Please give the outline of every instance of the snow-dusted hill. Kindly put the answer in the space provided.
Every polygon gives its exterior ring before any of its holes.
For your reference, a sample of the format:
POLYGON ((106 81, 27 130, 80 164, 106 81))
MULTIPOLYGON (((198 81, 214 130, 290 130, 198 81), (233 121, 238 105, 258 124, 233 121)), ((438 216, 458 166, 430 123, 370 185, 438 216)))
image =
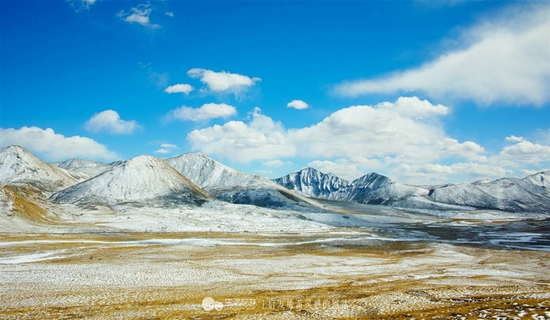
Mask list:
POLYGON ((522 179, 510 178, 505 178, 494 181, 480 181, 472 183, 451 184, 433 187, 425 187, 405 185, 394 181, 387 177, 376 173, 370 173, 350 183, 332 186, 327 181, 338 181, 334 175, 329 176, 312 169, 304 169, 273 181, 301 194, 318 198, 350 201, 367 204, 380 204, 411 211, 436 210, 465 210, 482 209, 518 212, 550 213, 550 172, 541 172, 522 179))
POLYGON ((18 146, 11 146, 0 149, 0 184, 30 184, 44 191, 49 192, 60 190, 76 184, 78 181, 67 173, 65 170, 55 167, 44 162, 22 147, 18 146))
POLYGON ((72 171, 82 173, 86 175, 90 178, 98 175, 110 169, 111 165, 105 163, 75 158, 67 160, 63 162, 59 162, 51 163, 50 164, 63 169, 72 171))
POLYGON ((197 185, 218 199, 239 204, 251 204, 264 207, 285 207, 297 205, 305 205, 306 201, 298 196, 290 192, 285 188, 269 179, 256 175, 251 175, 243 173, 222 164, 208 157, 201 153, 187 153, 164 160, 170 165, 197 185))
POLYGON ((292 173, 283 177, 272 180, 280 185, 299 194, 310 197, 334 200, 338 200, 338 196, 343 194, 336 192, 351 185, 349 181, 340 178, 332 174, 325 174, 313 168, 305 168, 297 172, 292 173))
POLYGON ((162 160, 151 156, 139 156, 122 163, 95 177, 54 194, 50 199, 53 203, 63 203, 95 205, 111 205, 131 203, 140 204, 165 205, 169 203, 177 204, 188 203, 199 203, 209 198, 208 194, 202 190, 173 168, 162 160))
POLYGON ((379 204, 390 205, 396 201, 402 200, 409 197, 417 197, 429 194, 428 190, 423 188, 405 185, 396 182, 385 176, 373 172, 368 174, 353 181, 350 187, 339 190, 339 193, 347 195, 347 199, 355 202, 369 204, 379 204))

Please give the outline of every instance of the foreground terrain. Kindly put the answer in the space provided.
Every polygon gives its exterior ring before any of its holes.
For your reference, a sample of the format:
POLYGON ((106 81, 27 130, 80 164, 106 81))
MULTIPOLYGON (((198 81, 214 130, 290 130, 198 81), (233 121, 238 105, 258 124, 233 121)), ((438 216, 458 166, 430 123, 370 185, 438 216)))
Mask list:
POLYGON ((259 226, 260 232, 236 231, 136 232, 100 227, 88 232, 72 231, 60 225, 47 227, 48 232, 2 233, 0 246, 0 319, 62 319, 81 318, 104 319, 433 319, 546 319, 550 317, 550 285, 549 220, 533 220, 479 221, 415 216, 387 209, 382 212, 361 213, 348 208, 345 220, 364 221, 362 227, 318 227, 307 230, 282 225, 286 231, 275 231, 259 226))
POLYGON ((55 167, 45 163, 21 147, 0 148, 0 319, 406 319, 550 319, 550 234, 548 173, 542 173, 519 180, 499 180, 493 184, 448 186, 441 192, 401 185, 379 175, 369 174, 352 186, 354 199, 341 199, 332 193, 340 182, 327 184, 308 179, 297 179, 304 190, 290 190, 265 178, 243 174, 199 154, 182 155, 165 161, 149 156, 140 156, 124 162, 109 164, 72 160, 55 167), (475 206, 435 203, 430 194, 447 199, 474 202, 475 206), (307 190, 330 191, 326 197, 312 197, 307 190), (479 192, 481 187, 491 189, 491 198, 479 192))

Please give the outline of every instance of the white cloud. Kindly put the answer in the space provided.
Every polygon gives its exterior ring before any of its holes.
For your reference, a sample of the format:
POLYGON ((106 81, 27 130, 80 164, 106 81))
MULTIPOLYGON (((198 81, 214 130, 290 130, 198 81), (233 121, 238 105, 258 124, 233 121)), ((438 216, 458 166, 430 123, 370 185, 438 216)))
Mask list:
POLYGON ((448 108, 441 105, 433 105, 425 100, 421 100, 415 97, 401 97, 394 103, 385 102, 372 106, 354 106, 342 109, 332 114, 319 123, 305 128, 290 131, 289 134, 298 146, 302 154, 314 157, 330 158, 335 157, 377 157, 401 155, 405 157, 407 161, 418 161, 423 162, 451 155, 450 150, 454 154, 453 148, 460 143, 455 140, 448 140, 440 122, 439 117, 449 112, 448 108))
POLYGON ((255 85, 256 83, 261 81, 261 79, 256 77, 252 78, 244 75, 222 71, 220 72, 198 68, 188 70, 187 74, 192 78, 198 78, 200 81, 208 86, 209 90, 217 93, 224 92, 229 92, 237 95, 242 92, 255 85))
POLYGON ((175 149, 179 149, 179 147, 177 145, 165 143, 162 143, 159 149, 153 152, 155 153, 162 154, 166 154, 170 153, 175 149))
POLYGON ((305 102, 301 100, 294 100, 290 102, 287 105, 288 108, 292 108, 300 110, 309 108, 310 106, 305 102))
POLYGON ((263 162, 262 165, 270 167, 279 167, 291 165, 295 165, 291 162, 289 161, 284 161, 276 159, 277 160, 272 160, 263 162))
POLYGON ((350 96, 373 93, 387 93, 407 91, 416 91, 423 92, 433 98, 470 99, 480 104, 494 104, 499 103, 524 105, 529 104, 542 105, 550 100, 548 88, 550 87, 550 31, 549 6, 545 4, 529 6, 525 9, 511 9, 498 18, 479 24, 465 31, 460 39, 461 48, 440 53, 439 57, 417 68, 395 73, 379 78, 343 83, 335 87, 335 92, 341 95, 350 96))
POLYGON ((170 111, 167 116, 168 119, 174 119, 186 121, 204 121, 216 118, 227 118, 237 114, 236 108, 230 105, 223 103, 219 104, 213 103, 205 104, 199 108, 194 108, 183 106, 177 109, 170 111))
POLYGON ((179 147, 177 145, 164 143, 162 145, 161 143, 161 148, 175 149, 179 149, 179 147))
POLYGON ((172 93, 183 93, 187 95, 192 91, 195 89, 190 85, 188 84, 178 84, 167 87, 164 91, 164 92, 171 94, 172 93))
POLYGON ((320 122, 307 127, 287 129, 280 123, 265 115, 257 108, 246 121, 233 121, 193 131, 186 137, 193 149, 236 162, 247 163, 253 161, 262 161, 263 165, 274 167, 284 164, 290 157, 309 161, 308 165, 325 172, 332 172, 351 181, 371 171, 385 173, 398 181, 408 183, 440 183, 452 181, 477 180, 483 178, 498 178, 518 173, 520 169, 535 169, 550 162, 550 146, 531 142, 516 136, 505 137, 512 144, 503 148, 500 153, 490 153, 481 145, 473 141, 460 141, 447 135, 440 120, 451 112, 447 106, 433 104, 415 97, 402 97, 393 103, 385 102, 374 105, 353 106, 336 111, 320 122))
POLYGON ((507 164, 531 163, 550 162, 550 146, 543 145, 539 144, 535 144, 529 141, 522 140, 511 146, 507 146, 499 153, 498 158, 501 161, 507 164))
POLYGON ((234 121, 191 132, 187 138, 195 149, 199 149, 208 154, 214 154, 237 161, 246 162, 262 159, 266 160, 297 155, 306 158, 331 159, 335 157, 344 158, 361 157, 365 158, 382 157, 399 158, 403 161, 424 163, 436 159, 455 156, 471 159, 478 158, 485 151, 482 147, 471 141, 461 143, 456 140, 447 137, 438 118, 448 112, 448 108, 441 105, 433 105, 427 101, 412 97, 401 97, 394 103, 385 102, 374 106, 354 106, 337 111, 319 123, 308 127, 288 130, 283 128, 282 124, 260 113, 259 109, 255 110, 249 123, 234 121))
POLYGON ((514 142, 519 142, 524 140, 523 137, 517 137, 513 135, 510 136, 505 138, 505 141, 514 142))
POLYGON ((129 121, 121 120, 119 115, 116 111, 112 110, 107 110, 96 114, 87 122, 85 126, 87 130, 93 132, 97 132, 105 130, 112 134, 132 134, 135 130, 140 128, 140 125, 134 120, 129 121))
POLYGON ((20 145, 35 153, 43 155, 50 160, 63 160, 76 157, 89 158, 99 158, 107 160, 112 160, 117 158, 116 154, 108 149, 105 145, 99 143, 90 138, 77 136, 68 137, 55 133, 52 128, 43 129, 36 127, 23 127, 19 129, 10 128, 6 129, 0 128, 0 146, 4 147, 12 145, 20 145))
POLYGON ((131 12, 120 11, 116 16, 126 22, 133 23, 137 23, 143 26, 154 28, 158 28, 160 26, 157 24, 152 24, 150 20, 150 16, 152 12, 152 8, 150 4, 141 4, 131 9, 131 12))
POLYGON ((266 160, 281 157, 293 156, 295 153, 295 149, 291 142, 289 141, 285 130, 280 122, 275 122, 270 118, 262 114, 258 107, 252 114, 252 120, 247 124, 240 121, 232 121, 228 122, 223 125, 216 125, 204 129, 191 131, 188 135, 187 138, 194 150, 200 150, 205 153, 211 155, 216 155, 230 159, 234 161, 244 163, 256 160, 266 160))
POLYGON ((174 13, 172 12, 165 12, 165 16, 166 15, 169 17, 174 17, 174 13))

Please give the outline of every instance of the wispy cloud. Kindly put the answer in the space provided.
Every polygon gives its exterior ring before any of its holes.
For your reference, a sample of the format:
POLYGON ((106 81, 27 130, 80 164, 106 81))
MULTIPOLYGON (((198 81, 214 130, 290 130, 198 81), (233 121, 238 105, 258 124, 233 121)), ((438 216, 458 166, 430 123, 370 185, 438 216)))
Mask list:
POLYGON ((104 145, 97 142, 90 138, 77 136, 66 137, 62 134, 56 133, 51 128, 43 129, 36 127, 25 127, 18 129, 10 128, 6 129, 0 128, 0 146, 3 147, 11 145, 20 145, 32 151, 43 155, 50 160, 63 160, 76 157, 91 158, 99 158, 107 160, 112 160, 117 158, 117 154, 111 151, 104 145))
POLYGON ((439 57, 417 68, 397 72, 378 78, 345 82, 336 86, 334 92, 343 96, 355 96, 375 93, 422 92, 433 98, 456 99, 468 99, 484 105, 501 103, 519 105, 541 105, 549 101, 550 71, 550 6, 541 3, 526 7, 515 7, 504 12, 500 17, 485 21, 465 31, 457 41, 461 44, 458 49, 441 52, 439 57))
POLYGON ((133 8, 132 7, 130 12, 126 12, 122 9, 116 16, 124 21, 130 23, 136 23, 146 27, 157 28, 161 25, 151 23, 150 18, 152 11, 152 6, 148 3, 146 4, 141 4, 133 8))
POLYGON ((177 109, 170 111, 167 116, 166 116, 168 120, 173 120, 171 119, 186 121, 205 121, 216 118, 227 118, 237 114, 236 108, 230 105, 223 103, 219 104, 213 103, 205 104, 199 108, 194 108, 183 106, 177 109))
POLYGON ((106 131, 112 134, 130 134, 142 127, 134 120, 127 121, 120 119, 119 115, 116 111, 112 110, 107 110, 96 114, 87 122, 85 126, 87 130, 93 132, 106 131))
POLYGON ((154 153, 163 154, 167 154, 172 152, 175 150, 180 149, 177 145, 165 143, 162 143, 159 150, 154 151, 154 153))
POLYGON ((66 0, 66 2, 70 4, 72 8, 74 8, 76 12, 83 10, 89 10, 93 4, 94 5, 97 1, 95 0, 66 0))

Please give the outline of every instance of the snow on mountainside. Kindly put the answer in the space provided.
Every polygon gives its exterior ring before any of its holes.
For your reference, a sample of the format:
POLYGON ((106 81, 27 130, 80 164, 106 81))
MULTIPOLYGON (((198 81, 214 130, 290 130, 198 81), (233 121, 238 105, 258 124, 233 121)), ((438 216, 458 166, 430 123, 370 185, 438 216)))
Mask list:
POLYGON ((51 163, 50 164, 63 169, 77 172, 82 173, 86 175, 90 178, 98 175, 110 169, 111 165, 105 163, 75 158, 64 161, 65 162, 51 163))
POLYGON ((306 204, 305 200, 290 192, 276 183, 266 178, 256 175, 249 175, 228 167, 200 153, 193 152, 184 154, 167 159, 165 161, 204 190, 208 192, 213 196, 220 200, 241 204, 251 204, 264 207, 283 207, 306 204))
POLYGON ((200 203, 210 196, 161 159, 150 156, 139 156, 122 163, 95 177, 54 194, 50 200, 56 203, 62 203, 100 205, 112 205, 129 203, 140 204, 148 203, 155 205, 190 203, 200 203))
POLYGON ((44 191, 51 192, 63 189, 75 184, 79 181, 72 177, 64 170, 47 164, 20 146, 11 146, 0 149, 0 184, 21 184, 25 183, 30 184, 44 191))
POLYGON ((338 195, 337 191, 343 188, 349 187, 351 183, 332 174, 325 174, 313 168, 305 168, 297 172, 292 173, 280 178, 272 180, 280 185, 292 191, 305 196, 333 200, 337 200, 338 195))
POLYGON ((301 179, 301 176, 309 171, 305 169, 274 180, 281 185, 305 195, 318 198, 350 201, 367 204, 380 204, 411 211, 434 210, 464 210, 483 209, 519 212, 550 213, 550 172, 541 172, 522 179, 510 178, 505 178, 494 181, 480 181, 473 183, 450 184, 431 188, 427 187, 411 186, 398 183, 382 175, 375 173, 370 173, 346 185, 335 187, 321 187, 326 185, 326 175, 310 170, 312 173, 301 179))
POLYGON ((380 204, 389 205, 398 200, 402 200, 408 197, 428 195, 428 190, 423 188, 404 185, 396 182, 385 176, 373 172, 353 181, 350 187, 339 191, 347 195, 349 200, 360 203, 371 204, 380 204))

